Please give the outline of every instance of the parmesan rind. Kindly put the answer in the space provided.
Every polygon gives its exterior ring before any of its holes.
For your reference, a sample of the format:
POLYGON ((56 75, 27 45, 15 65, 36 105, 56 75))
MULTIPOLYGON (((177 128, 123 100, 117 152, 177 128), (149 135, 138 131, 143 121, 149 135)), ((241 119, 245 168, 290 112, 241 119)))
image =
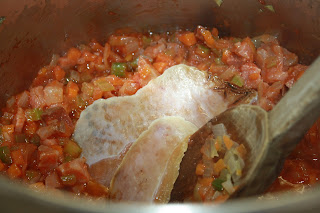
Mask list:
POLYGON ((110 189, 110 195, 112 199, 119 200, 134 201, 167 203, 170 199, 170 194, 175 181, 178 177, 180 164, 188 145, 188 139, 198 128, 193 124, 180 117, 171 116, 160 118, 152 122, 148 129, 142 133, 134 144, 130 148, 122 161, 111 182, 110 189))
MULTIPOLYGON (((113 97, 105 100, 101 99, 96 101, 82 112, 80 117, 75 127, 74 138, 82 148, 82 154, 87 160, 89 166, 99 161, 117 158, 140 136, 140 134, 148 128, 152 121, 165 116, 180 116, 199 127, 203 125, 213 117, 226 110, 228 104, 224 99, 222 94, 213 89, 215 86, 214 82, 208 80, 208 74, 186 65, 177 65, 168 69, 160 76, 152 80, 144 87, 138 91, 135 95, 122 97, 113 97)), ((112 173, 113 171, 107 171, 112 173)))

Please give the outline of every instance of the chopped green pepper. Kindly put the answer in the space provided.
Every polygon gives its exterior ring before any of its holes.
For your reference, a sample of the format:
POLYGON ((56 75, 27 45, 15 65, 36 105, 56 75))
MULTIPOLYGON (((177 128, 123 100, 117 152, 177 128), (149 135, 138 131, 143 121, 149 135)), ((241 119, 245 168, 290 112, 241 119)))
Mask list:
POLYGON ((6 19, 5 16, 1 16, 0 19, 0 24, 2 24, 5 20, 6 19))
POLYGON ((27 170, 26 172, 26 176, 28 181, 34 181, 32 180, 36 179, 40 178, 41 174, 40 171, 34 170, 27 170))
POLYGON ((17 143, 21 143, 28 142, 28 138, 26 134, 20 133, 21 134, 16 134, 15 137, 15 142, 17 143))
POLYGON ((7 164, 11 164, 12 163, 11 154, 10 150, 8 146, 2 146, 4 147, 0 147, 0 159, 3 163, 7 164))
POLYGON ((212 186, 215 190, 220 191, 224 190, 223 189, 222 183, 225 182, 224 180, 217 178, 212 181, 212 186))
POLYGON ((242 87, 244 85, 244 81, 243 80, 239 75, 236 75, 232 78, 231 83, 232 83, 240 87, 242 87))
POLYGON ((145 36, 142 37, 143 46, 145 47, 149 46, 152 41, 152 38, 145 36))
POLYGON ((77 181, 76 176, 73 174, 70 175, 62 176, 60 178, 63 184, 69 186, 75 185, 77 181))
POLYGON ((36 108, 32 109, 27 109, 25 113, 25 115, 28 121, 37 121, 41 120, 41 117, 43 113, 42 109, 36 108))
POLYGON ((111 68, 112 74, 116 75, 118 77, 125 77, 125 72, 127 68, 127 67, 126 63, 113 62, 111 68))
POLYGON ((131 71, 135 71, 138 67, 139 56, 138 58, 137 56, 137 58, 128 63, 129 68, 131 71))
POLYGON ((210 54, 210 50, 207 46, 199 44, 200 45, 197 45, 196 53, 201 56, 204 57, 208 56, 210 54))
POLYGON ((275 13, 275 10, 273 6, 271 5, 265 5, 264 7, 270 11, 274 13, 275 13))
POLYGON ((216 57, 214 60, 217 66, 218 65, 224 65, 224 64, 221 59, 220 57, 216 57))
POLYGON ((41 140, 39 135, 35 133, 35 134, 32 135, 30 139, 30 143, 35 144, 33 145, 39 146, 40 144, 40 140, 41 140))
POLYGON ((64 148, 64 152, 66 156, 70 156, 74 158, 75 158, 79 157, 82 151, 82 150, 79 145, 75 142, 71 140, 70 140, 65 144, 64 148))
POLYGON ((81 109, 86 107, 86 103, 80 95, 77 95, 76 102, 77 107, 81 109))

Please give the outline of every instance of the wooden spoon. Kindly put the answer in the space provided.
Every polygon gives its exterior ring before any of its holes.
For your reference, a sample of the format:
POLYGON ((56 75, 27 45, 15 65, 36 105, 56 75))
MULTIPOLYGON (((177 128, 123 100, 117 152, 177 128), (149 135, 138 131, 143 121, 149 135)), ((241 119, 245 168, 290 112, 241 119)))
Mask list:
POLYGON ((213 133, 211 127, 216 124, 223 123, 233 139, 234 140, 245 145, 250 151, 247 159, 245 168, 238 188, 230 197, 241 197, 259 194, 264 192, 278 176, 282 168, 285 159, 300 141, 306 132, 318 118, 320 114, 320 58, 318 58, 272 110, 268 112, 257 106, 247 105, 241 105, 229 109, 211 120, 190 137, 189 146, 181 163, 179 175, 171 194, 171 201, 182 201, 186 198, 191 196, 197 180, 195 173, 196 166, 201 158, 200 150, 208 136, 213 133))

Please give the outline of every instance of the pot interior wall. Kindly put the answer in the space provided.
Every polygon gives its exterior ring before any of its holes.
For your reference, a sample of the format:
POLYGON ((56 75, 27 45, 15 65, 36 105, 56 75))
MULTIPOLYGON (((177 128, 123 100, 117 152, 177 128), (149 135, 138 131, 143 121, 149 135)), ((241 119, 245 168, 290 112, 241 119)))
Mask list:
POLYGON ((215 26, 225 35, 230 35, 242 37, 258 35, 262 33, 278 34, 281 44, 299 55, 301 61, 307 64, 319 55, 320 43, 320 25, 318 15, 320 11, 320 3, 310 0, 295 1, 287 0, 275 0, 265 1, 266 5, 273 5, 275 12, 269 10, 257 0, 224 0, 220 7, 212 0, 177 0, 173 1, 157 0, 141 0, 137 1, 123 0, 119 1, 107 0, 85 0, 79 1, 73 0, 69 1, 65 0, 56 1, 52 0, 26 0, 22 2, 18 0, 0 1, 0 16, 5 18, 0 28, 0 107, 3 107, 6 99, 28 87, 41 66, 48 64, 53 53, 61 54, 71 46, 87 42, 93 38, 101 42, 105 41, 108 34, 116 29, 128 27, 143 31, 166 31, 173 30, 178 27, 192 29, 199 24, 210 27, 215 26))

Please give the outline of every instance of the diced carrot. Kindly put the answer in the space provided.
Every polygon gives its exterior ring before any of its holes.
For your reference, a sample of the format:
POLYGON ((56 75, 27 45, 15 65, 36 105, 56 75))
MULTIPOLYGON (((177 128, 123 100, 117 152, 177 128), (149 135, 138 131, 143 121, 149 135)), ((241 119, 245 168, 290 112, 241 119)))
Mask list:
POLYGON ((38 128, 38 124, 36 122, 32 121, 28 121, 27 123, 26 121, 25 129, 25 133, 30 136, 36 133, 36 132, 38 128))
POLYGON ((0 159, 0 171, 4 171, 5 169, 5 165, 0 159))
POLYGON ((53 69, 53 70, 56 80, 60 81, 61 80, 65 77, 65 71, 59 66, 55 66, 53 69))
POLYGON ((67 58, 73 62, 75 63, 81 56, 81 54, 80 50, 79 50, 76 48, 70 48, 67 54, 67 58))
POLYGON ((14 150, 16 151, 12 151, 11 154, 12 159, 14 164, 19 165, 23 165, 25 162, 23 158, 23 156, 21 152, 21 150, 14 150))
POLYGON ((250 81, 251 80, 255 80, 259 79, 260 74, 258 73, 251 73, 249 76, 250 81))
POLYGON ((10 164, 12 165, 8 168, 7 173, 10 178, 13 179, 20 177, 22 175, 22 171, 20 167, 16 166, 18 165, 14 163, 15 164, 10 164))
POLYGON ((188 33, 184 33, 178 36, 178 38, 181 42, 187 46, 191 46, 197 43, 197 41, 195 36, 193 32, 186 32, 188 33))
POLYGON ((63 155, 63 148, 59 145, 51 145, 50 147, 58 151, 59 153, 59 155, 63 155))
POLYGON ((234 144, 234 143, 230 138, 229 136, 225 135, 223 135, 223 139, 224 143, 226 146, 228 150, 230 150, 234 144))
POLYGON ((201 163, 199 163, 198 165, 197 163, 196 170, 196 175, 200 175, 199 176, 204 174, 205 165, 201 163))
POLYGON ((200 180, 199 178, 199 183, 203 186, 210 186, 211 185, 213 180, 215 179, 213 178, 201 178, 200 180))
POLYGON ((244 145, 242 144, 240 145, 235 149, 239 152, 237 153, 239 153, 240 157, 244 159, 247 153, 247 151, 244 145))
POLYGON ((218 174, 225 168, 226 168, 226 166, 223 160, 224 159, 220 159, 214 164, 213 168, 215 173, 218 174))
POLYGON ((224 50, 222 55, 221 60, 224 64, 227 64, 228 60, 229 56, 230 58, 231 52, 230 50, 224 50))
POLYGON ((201 33, 205 40, 205 42, 210 48, 214 48, 216 43, 216 42, 212 35, 210 31, 203 28, 202 30, 201 28, 201 33))
POLYGON ((5 133, 9 134, 9 135, 13 134, 14 130, 14 125, 12 124, 10 125, 6 125, 2 126, 2 132, 5 133))
POLYGON ((71 81, 69 81, 67 85, 67 96, 72 99, 76 98, 78 94, 79 90, 79 88, 77 84, 71 81))
POLYGON ((100 89, 96 87, 95 87, 93 91, 93 99, 96 100, 97 100, 103 97, 103 91, 100 89))
POLYGON ((154 68, 160 73, 162 74, 168 66, 168 63, 164 62, 157 62, 153 63, 154 68))

